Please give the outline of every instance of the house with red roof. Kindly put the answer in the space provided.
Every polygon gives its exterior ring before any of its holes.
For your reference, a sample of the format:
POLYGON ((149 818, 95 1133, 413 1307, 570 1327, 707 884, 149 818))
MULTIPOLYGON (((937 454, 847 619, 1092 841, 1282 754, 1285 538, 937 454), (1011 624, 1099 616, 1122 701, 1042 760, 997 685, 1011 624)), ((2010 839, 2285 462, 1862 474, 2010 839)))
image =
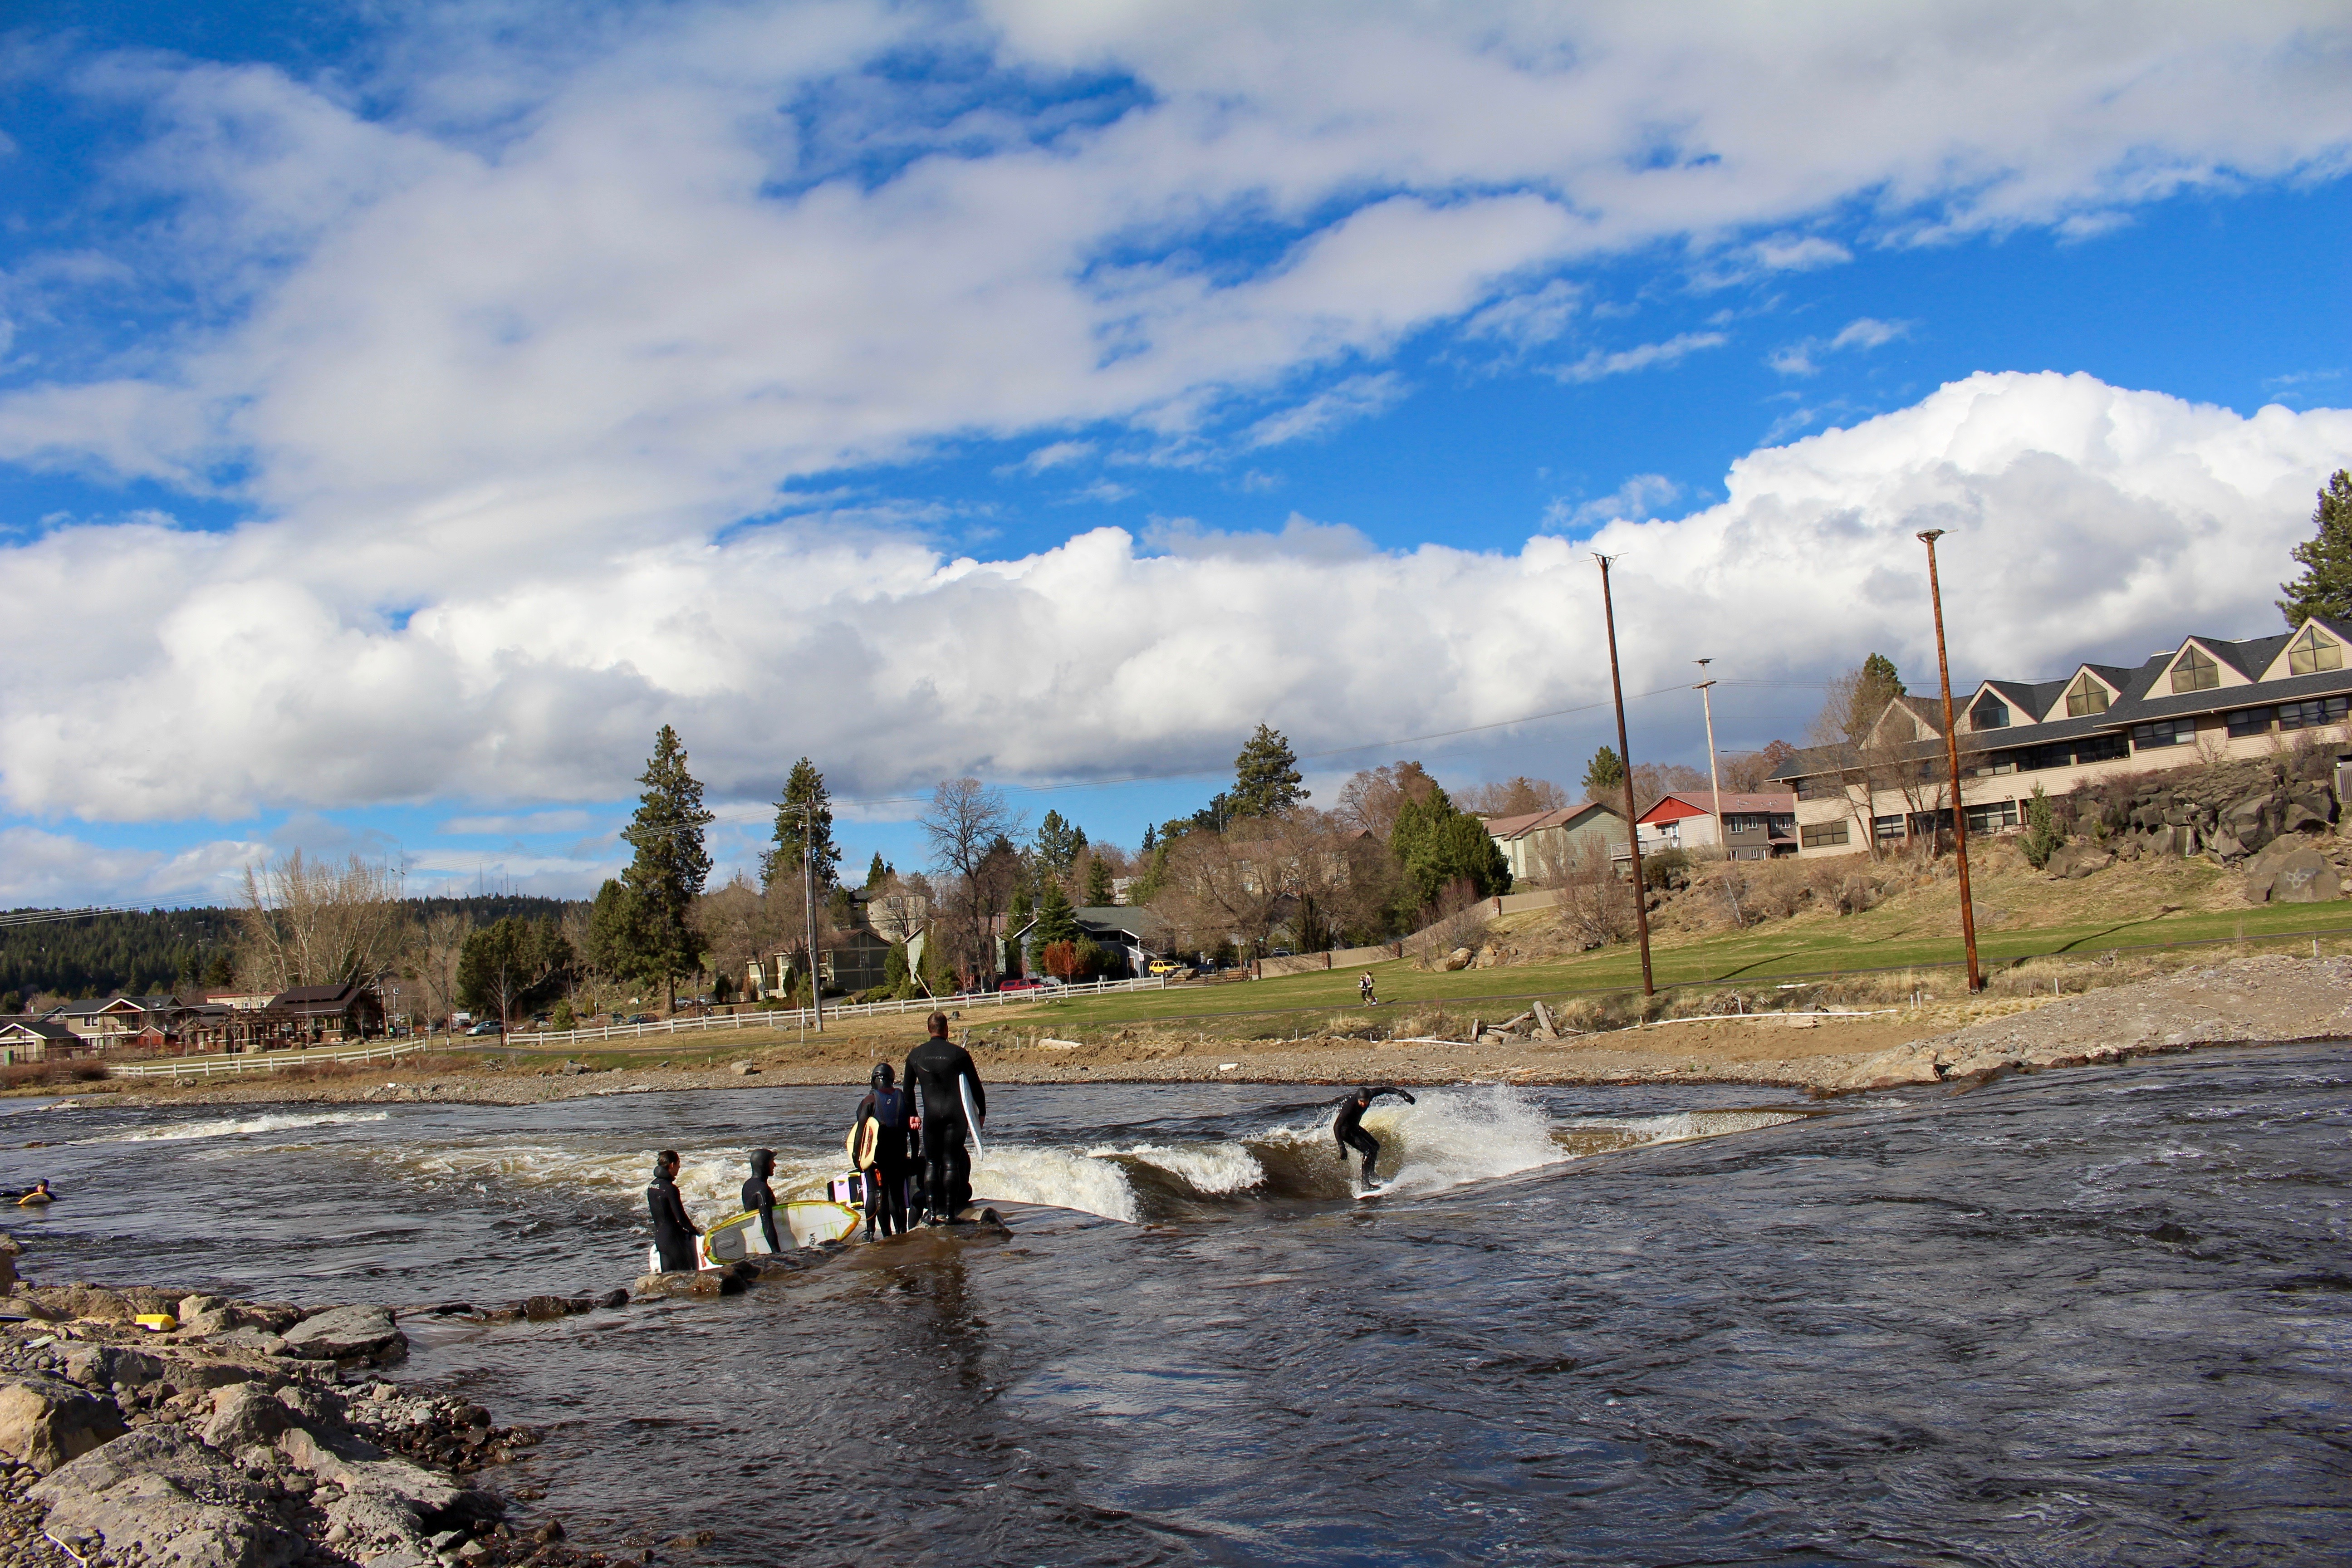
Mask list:
POLYGON ((1641 849, 1646 854, 1675 848, 1689 851, 1721 849, 1733 860, 1759 860, 1798 853, 1795 793, 1725 794, 1718 797, 1706 791, 1668 793, 1640 817, 1641 849))

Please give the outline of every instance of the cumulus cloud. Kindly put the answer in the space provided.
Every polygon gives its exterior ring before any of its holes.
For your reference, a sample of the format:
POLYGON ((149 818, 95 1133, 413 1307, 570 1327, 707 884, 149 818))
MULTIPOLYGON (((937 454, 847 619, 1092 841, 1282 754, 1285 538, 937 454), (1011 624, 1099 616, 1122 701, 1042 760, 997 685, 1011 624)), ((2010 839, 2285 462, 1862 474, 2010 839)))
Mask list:
POLYGON ((1607 689, 1589 548, 1622 555, 1618 603, 1631 687, 1672 681, 1687 658, 1740 650, 1739 678, 1828 672, 1877 647, 1920 668, 1931 658, 1916 530, 1940 525, 1956 675, 2049 676, 2084 657, 2123 658, 2196 630, 2242 636, 2268 626, 2279 563, 2306 529, 2312 493, 2352 446, 2352 413, 2266 407, 2251 417, 2074 374, 1971 376, 1899 411, 1748 455, 1730 467, 1722 502, 1675 519, 1610 521, 1586 545, 1542 533, 1508 555, 1432 545, 1384 553, 1346 527, 1295 516, 1278 535, 1233 534, 1179 519, 1136 536, 1108 527, 1013 560, 951 559, 901 535, 799 521, 667 544, 569 552, 509 582, 452 572, 402 628, 372 613, 366 553, 309 548, 283 523, 225 534, 76 527, 0 552, 19 607, 0 721, 6 797, 19 810, 121 818, 225 816, 293 802, 336 805, 456 797, 600 801, 625 795, 658 724, 677 723, 718 796, 760 797, 800 752, 821 756, 843 795, 900 793, 964 770, 1008 780, 1188 771, 1229 758, 1234 735, 1270 718, 1305 751, 1492 722, 1595 700, 1607 689), (148 616, 89 615, 89 605, 153 606, 148 616))
POLYGON ((216 840, 173 853, 95 845, 73 836, 20 826, 0 828, 0 909, 102 905, 170 904, 226 900, 243 867, 267 856, 267 846, 241 840, 216 840))
POLYGON ((1547 508, 1544 520, 1547 527, 1557 527, 1573 534, 1602 522, 1654 516, 1657 510, 1674 501, 1681 493, 1681 487, 1663 474, 1648 473, 1631 476, 1612 493, 1577 504, 1556 500, 1547 508))

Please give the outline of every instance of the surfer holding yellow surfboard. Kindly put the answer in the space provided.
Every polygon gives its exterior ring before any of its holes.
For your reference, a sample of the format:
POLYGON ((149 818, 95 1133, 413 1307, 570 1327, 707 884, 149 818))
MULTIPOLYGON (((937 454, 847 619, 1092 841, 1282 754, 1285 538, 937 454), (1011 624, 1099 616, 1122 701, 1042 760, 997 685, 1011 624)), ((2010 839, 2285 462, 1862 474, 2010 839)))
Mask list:
POLYGON ((905 1196, 913 1168, 909 1146, 913 1108, 909 1092, 893 1087, 893 1070, 887 1062, 874 1067, 870 1091, 858 1104, 846 1145, 850 1165, 864 1175, 866 1240, 903 1234, 909 1226, 905 1196))

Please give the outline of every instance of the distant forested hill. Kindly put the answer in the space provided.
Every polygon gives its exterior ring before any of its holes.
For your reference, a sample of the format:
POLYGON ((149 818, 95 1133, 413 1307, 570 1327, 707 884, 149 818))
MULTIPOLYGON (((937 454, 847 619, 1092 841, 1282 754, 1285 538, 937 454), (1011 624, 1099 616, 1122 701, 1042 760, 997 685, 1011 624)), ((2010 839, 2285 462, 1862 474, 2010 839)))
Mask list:
MULTIPOLYGON (((15 1011, 42 993, 76 999, 171 992, 195 987, 216 957, 234 952, 238 933, 238 912, 220 908, 95 914, 0 927, 0 1011, 15 1011)), ((468 898, 413 899, 403 901, 419 925, 435 914, 458 913, 479 924, 515 915, 537 918, 562 914, 567 901, 540 897, 491 895, 468 898)))

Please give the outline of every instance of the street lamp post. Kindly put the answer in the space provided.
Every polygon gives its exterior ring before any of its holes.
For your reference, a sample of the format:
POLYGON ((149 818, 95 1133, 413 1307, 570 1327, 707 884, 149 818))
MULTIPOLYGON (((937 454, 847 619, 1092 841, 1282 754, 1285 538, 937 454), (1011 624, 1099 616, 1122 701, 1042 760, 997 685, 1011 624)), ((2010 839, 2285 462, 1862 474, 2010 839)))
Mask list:
POLYGON ((1654 994, 1648 927, 1646 918, 1646 896, 1638 842, 1638 813, 1622 700, 1622 683, 1613 620, 1613 603, 1609 574, 1612 558, 1596 553, 1593 557, 1600 565, 1603 584, 1605 626, 1609 647, 1620 761, 1623 773, 1633 900, 1645 998, 1654 994))
POLYGON ((1927 546, 1937 654, 1958 870, 1960 915, 1966 952, 1969 990, 1973 994, 1984 988, 1976 939, 1961 784, 1935 542, 1946 531, 1937 529, 1920 531, 1916 535, 1927 546))
POLYGON ((1700 658, 1694 661, 1699 668, 1704 679, 1695 687, 1702 695, 1709 763, 1711 799, 1717 834, 1717 847, 1728 859, 1728 847, 1720 798, 1719 771, 1711 713, 1711 688, 1717 682, 1706 674, 1706 667, 1712 662, 1712 658, 1700 658))

